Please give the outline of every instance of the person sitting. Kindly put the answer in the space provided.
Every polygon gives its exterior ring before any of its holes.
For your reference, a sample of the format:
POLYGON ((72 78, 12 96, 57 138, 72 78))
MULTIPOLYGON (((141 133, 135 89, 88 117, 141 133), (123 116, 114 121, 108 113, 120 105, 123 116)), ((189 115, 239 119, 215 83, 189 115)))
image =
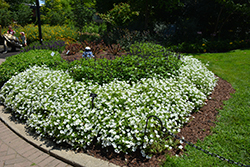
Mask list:
POLYGON ((87 46, 85 49, 84 53, 83 53, 82 57, 84 58, 88 57, 86 58, 90 58, 94 57, 93 52, 92 54, 91 48, 87 46))
POLYGON ((9 29, 7 30, 7 34, 15 35, 13 34, 17 33, 13 30, 11 25, 8 26, 9 29))

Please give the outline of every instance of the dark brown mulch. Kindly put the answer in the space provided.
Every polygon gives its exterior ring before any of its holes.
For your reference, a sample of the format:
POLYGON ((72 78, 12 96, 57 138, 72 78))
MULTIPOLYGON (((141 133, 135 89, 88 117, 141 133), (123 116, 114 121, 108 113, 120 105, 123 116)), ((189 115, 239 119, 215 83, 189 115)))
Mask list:
MULTIPOLYGON (((182 128, 180 133, 177 134, 178 136, 183 137, 189 142, 196 143, 198 139, 203 140, 207 136, 212 134, 211 127, 215 127, 216 117, 219 113, 218 109, 222 109, 223 105, 223 101, 227 100, 231 98, 230 94, 235 92, 230 83, 220 78, 212 94, 208 97, 212 97, 206 101, 207 105, 203 106, 198 112, 192 113, 191 119, 193 120, 188 123, 182 128)), ((92 147, 87 150, 87 153, 93 156, 110 162, 120 166, 128 166, 132 167, 139 166, 150 167, 159 166, 163 162, 165 158, 165 154, 175 155, 176 154, 181 154, 178 149, 174 149, 170 151, 166 151, 161 154, 153 156, 150 160, 146 160, 141 157, 139 151, 132 155, 121 154, 117 154, 110 150, 108 153, 104 150, 93 145, 92 147)), ((73 56, 66 56, 62 54, 62 58, 69 61, 72 61, 76 59, 81 59, 81 54, 79 53, 73 56)), ((96 56, 98 58, 106 58, 108 59, 115 57, 111 55, 105 55, 105 52, 96 56)))

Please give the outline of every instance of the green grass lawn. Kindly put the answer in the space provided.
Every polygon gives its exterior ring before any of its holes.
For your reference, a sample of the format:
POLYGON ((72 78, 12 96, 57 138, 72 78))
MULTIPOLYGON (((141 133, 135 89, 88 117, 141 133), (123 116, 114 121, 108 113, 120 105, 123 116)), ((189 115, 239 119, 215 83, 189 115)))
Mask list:
MULTIPOLYGON (((236 91, 229 100, 224 103, 225 105, 223 109, 219 111, 217 126, 213 130, 213 135, 206 137, 204 141, 200 141, 196 144, 211 152, 232 160, 242 163, 246 165, 250 165, 250 50, 235 50, 230 52, 224 53, 203 54, 193 55, 204 63, 209 62, 209 70, 213 71, 218 76, 232 84, 233 87, 236 91)), ((208 155, 187 145, 185 155, 181 158, 168 158, 163 166, 201 166, 237 166, 208 155)))

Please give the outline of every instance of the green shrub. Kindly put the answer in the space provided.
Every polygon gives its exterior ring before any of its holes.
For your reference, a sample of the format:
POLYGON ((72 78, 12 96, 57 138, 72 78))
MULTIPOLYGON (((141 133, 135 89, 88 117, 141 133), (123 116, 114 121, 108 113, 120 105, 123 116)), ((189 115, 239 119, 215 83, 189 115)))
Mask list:
POLYGON ((127 81, 130 83, 136 82, 142 78, 161 77, 166 77, 176 72, 179 68, 181 64, 180 57, 171 52, 167 52, 162 46, 150 43, 140 44, 142 43, 137 43, 131 46, 131 50, 130 54, 119 57, 113 60, 101 59, 83 59, 71 63, 71 67, 70 74, 77 80, 81 82, 83 78, 87 79, 84 81, 88 82, 91 80, 101 85, 113 81, 115 78, 121 81, 127 81))
POLYGON ((104 42, 108 44, 112 44, 114 43, 119 44, 126 50, 128 50, 131 45, 136 41, 144 42, 153 41, 153 39, 150 34, 149 31, 131 31, 127 29, 123 29, 115 28, 111 30, 103 36, 104 42))
POLYGON ((89 41, 96 41, 100 40, 101 36, 102 35, 106 32, 107 28, 106 24, 102 23, 103 24, 99 24, 97 25, 96 23, 90 22, 90 23, 86 25, 83 27, 82 28, 81 32, 79 32, 79 39, 78 41, 82 42, 86 40, 89 41))
MULTIPOLYGON (((76 28, 65 25, 61 26, 50 26, 45 24, 41 26, 42 32, 42 38, 44 41, 57 40, 72 41, 76 41, 79 35, 76 28)), ((28 45, 34 42, 39 41, 39 36, 38 27, 37 25, 29 24, 23 27, 19 26, 15 28, 13 28, 16 32, 15 36, 17 36, 20 40, 20 32, 25 32, 27 40, 28 45)), ((3 29, 3 33, 7 33, 8 28, 6 27, 4 28, 3 29)))
POLYGON ((33 43, 21 49, 21 52, 27 52, 31 50, 40 49, 46 49, 54 51, 58 51, 60 53, 65 50, 65 41, 59 40, 52 40, 48 41, 43 41, 42 45, 41 43, 40 45, 40 41, 33 42, 33 43))
POLYGON ((217 41, 208 41, 204 40, 206 41, 200 41, 196 43, 183 42, 177 45, 170 46, 169 49, 170 49, 177 52, 188 53, 198 53, 215 52, 225 52, 236 49, 244 49, 249 47, 249 40, 237 40, 233 41, 229 40, 217 41))
POLYGON ((31 51, 18 54, 7 58, 6 61, 1 64, 0 69, 0 86, 1 86, 13 76, 18 74, 19 73, 24 71, 31 66, 38 65, 36 66, 46 65, 51 68, 56 69, 56 68, 61 69, 67 69, 67 62, 63 60, 62 59, 59 53, 55 51, 53 57, 52 54, 53 52, 49 50, 31 50, 31 51))

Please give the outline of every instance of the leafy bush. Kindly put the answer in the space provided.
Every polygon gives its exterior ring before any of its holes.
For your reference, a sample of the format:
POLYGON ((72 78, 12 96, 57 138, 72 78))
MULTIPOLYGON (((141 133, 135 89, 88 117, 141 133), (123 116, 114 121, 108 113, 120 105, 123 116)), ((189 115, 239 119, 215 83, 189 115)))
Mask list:
POLYGON ((114 44, 112 43, 119 44, 126 50, 128 50, 130 46, 131 45, 135 42, 138 41, 142 42, 146 42, 153 41, 153 39, 150 34, 149 31, 131 31, 127 29, 123 29, 115 28, 108 32, 103 36, 104 42, 108 44, 114 44))
POLYGON ((28 52, 24 52, 7 58, 6 61, 1 64, 0 69, 0 86, 1 86, 13 76, 18 74, 19 73, 24 71, 31 66, 38 65, 36 66, 46 65, 52 68, 67 69, 67 62, 63 60, 62 59, 60 55, 57 51, 55 51, 53 56, 51 55, 53 51, 47 50, 32 50, 28 52))
POLYGON ((79 31, 79 40, 77 40, 81 42, 86 41, 96 41, 100 40, 101 36, 106 32, 107 28, 106 24, 102 23, 103 24, 98 24, 98 25, 95 23, 91 22, 89 23, 83 27, 82 28, 80 33, 79 31))
POLYGON ((65 50, 65 41, 59 40, 51 40, 49 41, 43 41, 42 45, 37 41, 38 42, 33 42, 33 43, 21 49, 21 52, 27 52, 31 50, 47 49, 48 50, 57 51, 61 53, 61 52, 65 50))
MULTIPOLYGON (((75 41, 76 41, 79 35, 78 36, 77 30, 76 28, 67 26, 68 25, 60 26, 50 26, 45 24, 41 26, 42 32, 42 37, 44 41, 57 40, 70 41, 68 42, 75 41)), ((20 37, 20 32, 25 32, 27 40, 28 45, 34 42, 39 41, 39 36, 38 27, 37 25, 29 24, 23 27, 20 26, 13 29, 16 31, 15 37, 16 35, 19 39, 20 37)), ((3 29, 3 33, 7 33, 8 28, 6 27, 4 28, 3 29)))
POLYGON ((31 8, 29 8, 31 7, 25 4, 20 4, 17 6, 16 7, 17 10, 13 11, 10 8, 10 11, 12 11, 12 17, 13 17, 12 19, 16 21, 19 24, 23 26, 28 24, 31 23, 32 19, 32 17, 33 13, 31 8))
POLYGON ((108 11, 107 14, 103 14, 99 13, 99 15, 102 19, 103 20, 107 22, 113 26, 120 26, 125 25, 132 21, 133 21, 134 18, 139 15, 139 12, 137 11, 132 11, 129 4, 120 2, 122 3, 117 4, 119 5, 113 4, 114 8, 108 11))
POLYGON ((11 13, 12 15, 11 11, 10 11, 6 8, 1 8, 0 11, 0 20, 1 26, 5 27, 6 26, 7 27, 11 22, 11 17, 12 19, 11 13))
POLYGON ((100 35, 97 33, 82 32, 79 32, 79 41, 85 41, 83 40, 92 41, 98 41, 100 39, 100 35))
POLYGON ((161 136, 161 132, 157 128, 158 120, 151 119, 149 128, 145 131, 146 117, 150 115, 157 115, 163 122, 163 126, 167 127, 170 132, 177 133, 184 123, 188 122, 191 112, 196 108, 204 104, 207 95, 211 93, 216 83, 216 79, 213 73, 207 70, 205 66, 197 60, 191 57, 184 57, 182 65, 178 71, 178 75, 165 74, 171 77, 164 76, 157 78, 145 78, 138 82, 131 85, 124 81, 119 81, 115 79, 109 83, 101 86, 93 82, 73 82, 73 78, 66 72, 52 70, 46 67, 39 67, 35 66, 11 78, 2 88, 0 92, 0 100, 3 101, 6 107, 11 109, 16 118, 24 120, 36 133, 43 137, 51 137, 58 143, 66 142, 75 148, 85 148, 93 143, 101 145, 105 149, 113 148, 116 153, 123 152, 127 154, 139 151, 145 158, 150 158, 152 154, 158 151, 157 148, 162 148, 159 150, 170 149, 174 146, 172 142, 161 136), (95 100, 95 108, 92 109, 91 97, 88 96, 93 92, 98 95, 95 100), (195 87, 198 84, 200 88, 195 87))
POLYGON ((114 80, 115 78, 122 81, 136 82, 143 78, 149 78, 153 76, 160 77, 165 76, 169 73, 174 74, 179 68, 181 64, 180 57, 171 52, 167 52, 162 46, 149 43, 143 44, 137 43, 131 47, 131 53, 117 58, 111 61, 106 59, 84 59, 71 63, 71 74, 76 80, 80 81, 84 78, 88 80, 85 81, 91 80, 100 84, 108 83, 114 80), (143 52, 140 51, 143 50, 143 52))
POLYGON ((248 48, 250 40, 242 40, 232 41, 228 40, 218 41, 210 41, 205 40, 194 43, 184 42, 177 45, 171 46, 170 45, 169 49, 180 52, 185 53, 198 53, 215 52, 224 52, 236 49, 241 49, 248 48))

